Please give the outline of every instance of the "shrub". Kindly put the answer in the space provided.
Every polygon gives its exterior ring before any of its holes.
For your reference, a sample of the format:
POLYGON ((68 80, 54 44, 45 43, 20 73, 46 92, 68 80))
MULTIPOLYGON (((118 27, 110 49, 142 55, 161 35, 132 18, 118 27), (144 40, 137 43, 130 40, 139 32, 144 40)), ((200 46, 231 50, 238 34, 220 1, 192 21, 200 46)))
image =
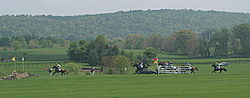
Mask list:
POLYGON ((102 63, 104 67, 103 69, 104 73, 109 74, 123 74, 127 73, 127 69, 130 64, 131 66, 131 63, 127 57, 120 55, 116 56, 107 56, 102 58, 102 63))
POLYGON ((63 64, 63 68, 67 70, 69 74, 71 74, 78 75, 80 72, 80 65, 79 65, 75 63, 68 63, 64 65, 63 64))

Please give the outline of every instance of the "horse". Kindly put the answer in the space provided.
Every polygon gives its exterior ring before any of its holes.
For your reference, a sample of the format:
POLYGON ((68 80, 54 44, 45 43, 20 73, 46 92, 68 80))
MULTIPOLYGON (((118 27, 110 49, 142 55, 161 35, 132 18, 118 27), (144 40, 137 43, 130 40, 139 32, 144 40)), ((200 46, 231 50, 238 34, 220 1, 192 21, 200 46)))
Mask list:
POLYGON ((218 65, 214 64, 210 67, 214 67, 214 71, 213 69, 212 73, 216 73, 216 71, 220 71, 220 73, 223 71, 227 71, 227 69, 225 68, 219 67, 218 65))
POLYGON ((136 64, 134 64, 134 68, 135 66, 136 68, 135 74, 156 74, 156 72, 154 71, 149 71, 147 70, 148 66, 149 66, 151 65, 140 63, 136 64))
POLYGON ((138 64, 134 64, 134 67, 136 67, 136 69, 135 73, 137 73, 144 70, 148 68, 148 65, 147 64, 139 63, 138 64))
POLYGON ((171 62, 159 62, 158 65, 165 66, 170 66, 174 64, 171 62))
POLYGON ((198 68, 196 67, 190 67, 191 74, 194 74, 195 70, 198 71, 198 68))
POLYGON ((59 68, 60 67, 56 66, 51 67, 55 69, 55 72, 52 73, 52 77, 55 73, 61 73, 61 75, 66 75, 67 74, 67 70, 63 69, 59 69, 59 68))

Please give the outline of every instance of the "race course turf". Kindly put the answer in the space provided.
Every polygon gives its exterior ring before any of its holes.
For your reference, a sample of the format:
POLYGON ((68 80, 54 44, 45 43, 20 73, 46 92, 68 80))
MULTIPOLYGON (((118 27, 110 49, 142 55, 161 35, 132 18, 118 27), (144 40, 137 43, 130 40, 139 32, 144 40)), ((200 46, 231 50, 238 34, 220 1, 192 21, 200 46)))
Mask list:
POLYGON ((136 75, 132 74, 124 75, 98 75, 90 76, 92 75, 69 76, 61 76, 57 75, 52 77, 46 76, 46 72, 39 77, 28 78, 28 79, 0 81, 0 98, 87 98, 91 97, 102 98, 144 98, 250 98, 250 64, 232 64, 234 65, 227 66, 228 72, 212 74, 210 65, 203 65, 197 66, 200 70, 194 74, 180 74, 176 75, 172 74, 148 75, 136 75))

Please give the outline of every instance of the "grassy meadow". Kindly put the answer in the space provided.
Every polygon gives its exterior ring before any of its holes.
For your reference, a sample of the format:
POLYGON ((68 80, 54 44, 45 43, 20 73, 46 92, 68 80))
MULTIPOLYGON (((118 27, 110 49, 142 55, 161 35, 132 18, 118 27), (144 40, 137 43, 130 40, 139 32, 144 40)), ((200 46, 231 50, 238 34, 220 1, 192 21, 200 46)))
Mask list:
POLYGON ((194 74, 177 74, 179 75, 171 74, 149 75, 137 75, 133 74, 115 75, 85 75, 87 74, 73 75, 61 76, 58 74, 52 77, 48 76, 47 71, 43 69, 49 67, 42 65, 34 66, 27 66, 26 70, 40 75, 39 77, 34 77, 25 79, 17 80, 12 80, 0 81, 0 94, 1 98, 47 98, 84 98, 94 97, 109 98, 121 98, 125 97, 142 98, 150 98, 154 97, 159 98, 173 97, 177 98, 198 97, 215 98, 213 97, 228 98, 239 98, 243 98, 250 97, 249 93, 250 91, 250 67, 250 63, 243 64, 232 64, 226 67, 228 71, 221 74, 217 73, 211 74, 212 68, 208 65, 193 65, 200 69, 194 74))
POLYGON ((13 50, 9 50, 3 51, 3 49, 0 53, 0 57, 3 58, 9 58, 13 56, 14 56, 18 59, 17 60, 21 61, 21 57, 26 57, 24 58, 28 61, 37 60, 47 61, 45 60, 49 61, 54 60, 61 60, 68 59, 67 52, 66 54, 67 48, 44 48, 42 49, 27 49, 15 51, 13 50))
MULTIPOLYGON (((0 81, 0 98, 153 98, 151 97, 158 98, 208 98, 246 98, 250 97, 249 93, 250 91, 250 63, 246 62, 241 63, 232 63, 228 66, 226 66, 228 72, 216 73, 211 73, 212 70, 211 65, 207 64, 198 65, 194 64, 193 66, 198 67, 199 71, 196 71, 195 74, 163 74, 157 75, 153 74, 149 75, 143 75, 133 74, 135 68, 131 67, 129 69, 130 74, 114 75, 106 75, 99 73, 95 75, 91 75, 85 74, 89 72, 83 72, 78 75, 71 75, 61 76, 58 74, 52 77, 48 76, 48 73, 45 69, 52 66, 50 65, 25 65, 25 71, 41 75, 38 77, 34 77, 25 79, 15 80, 4 80, 0 81)), ((190 62, 206 62, 218 60, 230 60, 228 59, 190 59, 189 63, 190 62)), ((9 72, 13 69, 13 65, 1 65, 0 63, 0 68, 6 70, 9 72)), ((22 70, 22 66, 17 66, 17 70, 22 70)), ((150 69, 157 68, 153 64, 150 69)), ((85 67, 84 64, 79 64, 83 67, 85 67)), ((250 59, 248 58, 238 58, 241 59, 250 59)), ((176 62, 182 62, 181 60, 179 61, 173 61, 176 62)), ((39 62, 45 62, 44 60, 39 62)))

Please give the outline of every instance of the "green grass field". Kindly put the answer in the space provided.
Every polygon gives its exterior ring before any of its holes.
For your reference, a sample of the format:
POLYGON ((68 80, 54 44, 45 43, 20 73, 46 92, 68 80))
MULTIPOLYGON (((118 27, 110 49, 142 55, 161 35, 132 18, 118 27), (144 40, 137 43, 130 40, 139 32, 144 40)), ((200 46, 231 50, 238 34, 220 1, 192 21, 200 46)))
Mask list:
POLYGON ((9 58, 13 56, 15 56, 17 60, 21 61, 21 57, 26 57, 24 58, 28 61, 33 60, 53 60, 68 59, 67 52, 66 54, 67 48, 48 48, 50 49, 44 48, 46 49, 30 49, 14 51, 15 50, 1 51, 0 56, 2 58, 9 58))
POLYGON ((240 97, 245 98, 250 97, 249 93, 250 91, 250 63, 244 64, 232 64, 226 67, 228 70, 228 72, 213 74, 211 73, 212 69, 209 65, 194 65, 199 68, 199 71, 194 74, 177 75, 171 74, 149 75, 136 75, 132 74, 120 75, 95 75, 93 76, 84 74, 76 76, 68 75, 70 76, 61 76, 58 74, 52 77, 49 77, 47 72, 43 69, 49 66, 27 66, 27 71, 35 73, 40 74, 40 76, 31 78, 18 80, 14 80, 0 81, 0 94, 1 98, 67 98, 86 98, 90 97, 113 98, 129 97, 138 98, 153 98, 151 97, 162 98, 170 97, 187 98, 200 97, 211 98, 217 97, 224 98, 238 98, 240 97))
MULTIPOLYGON (((212 69, 210 65, 205 64, 203 65, 192 65, 200 69, 194 74, 178 74, 142 75, 133 74, 134 70, 133 66, 129 68, 129 73, 121 75, 106 75, 99 73, 95 75, 86 75, 90 72, 83 72, 78 75, 71 75, 61 76, 58 74, 52 77, 48 76, 48 73, 45 69, 53 65, 48 64, 52 61, 28 61, 27 63, 49 63, 47 64, 41 64, 35 65, 29 64, 25 65, 25 71, 41 75, 38 77, 16 80, 0 80, 0 98, 93 98, 151 98, 199 98, 246 98, 250 97, 250 63, 246 62, 240 63, 232 63, 226 67, 228 71, 221 74, 217 73, 211 74, 212 69)), ((0 53, 0 57, 8 57, 14 55, 18 57, 27 52, 27 58, 32 59, 39 59, 44 60, 58 58, 64 58, 68 56, 65 54, 66 49, 34 49, 36 50, 10 51, 5 51, 0 53)), ((193 63, 207 62, 224 61, 249 60, 249 58, 234 58, 230 59, 197 59, 169 60, 178 63, 184 63, 188 62, 193 63)), ((0 63, 0 69, 5 70, 6 74, 10 74, 14 67, 14 62, 8 63, 0 63)), ((166 57, 187 58, 189 57, 174 55, 164 55, 162 54, 158 57, 166 57)), ((22 70, 22 62, 18 61, 19 65, 15 67, 18 70, 22 70)), ((141 50, 130 50, 135 52, 138 54, 144 52, 141 50)), ((156 69, 156 66, 151 65, 150 69, 156 69)), ((85 64, 79 64, 86 68, 85 64)), ((163 61, 169 61, 168 59, 163 61)))

